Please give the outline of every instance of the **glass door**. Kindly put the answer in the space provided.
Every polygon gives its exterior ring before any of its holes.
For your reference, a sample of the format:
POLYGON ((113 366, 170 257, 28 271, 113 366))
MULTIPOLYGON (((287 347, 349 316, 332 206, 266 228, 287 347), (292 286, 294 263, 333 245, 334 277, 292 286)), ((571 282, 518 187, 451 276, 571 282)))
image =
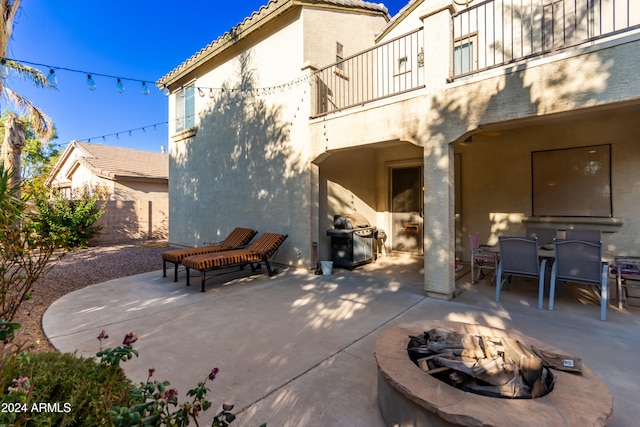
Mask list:
POLYGON ((423 175, 422 166, 411 166, 409 167, 392 167, 390 175, 391 181, 391 216, 393 233, 391 242, 393 250, 414 253, 421 253, 423 241, 423 175))

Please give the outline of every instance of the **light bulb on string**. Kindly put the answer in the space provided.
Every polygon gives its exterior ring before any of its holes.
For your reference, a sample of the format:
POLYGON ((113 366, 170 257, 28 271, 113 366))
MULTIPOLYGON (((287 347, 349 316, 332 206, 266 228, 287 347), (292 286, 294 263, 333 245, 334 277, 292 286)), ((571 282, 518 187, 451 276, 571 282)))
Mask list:
POLYGON ((117 80, 116 88, 117 92, 122 93, 123 93, 125 89, 122 81, 119 77, 117 80))
POLYGON ((49 74, 46 79, 45 86, 52 88, 56 88, 58 84, 56 74, 55 76, 55 71, 51 68, 49 74))
POLYGON ((143 80, 142 85, 142 94, 144 95, 148 95, 150 94, 150 90, 147 84, 143 80))
POLYGON ((87 82, 86 80, 87 88, 91 91, 97 90, 96 89, 97 87, 95 82, 91 75, 89 75, 91 74, 87 75, 87 82))
POLYGON ((163 87, 162 92, 165 96, 169 96, 170 94, 170 90, 166 85, 164 86, 163 87))
POLYGON ((180 97, 184 97, 185 95, 185 91, 184 86, 181 86, 180 90, 179 91, 179 95, 180 97))
POLYGON ((215 95, 213 90, 212 87, 209 91, 209 98, 214 98, 215 95))
POLYGON ((9 75, 9 68, 6 64, 6 60, 4 59, 3 58, 0 62, 0 79, 7 79, 9 75))
POLYGON ((198 93, 200 97, 204 97, 205 95, 204 91, 200 88, 198 88, 198 93))

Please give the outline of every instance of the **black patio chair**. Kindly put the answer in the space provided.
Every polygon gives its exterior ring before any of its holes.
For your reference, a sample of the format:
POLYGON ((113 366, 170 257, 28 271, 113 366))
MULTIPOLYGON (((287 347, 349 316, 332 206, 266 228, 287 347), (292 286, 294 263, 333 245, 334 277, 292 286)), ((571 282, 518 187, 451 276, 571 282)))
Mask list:
POLYGON ((500 260, 498 266, 496 285, 496 292, 495 301, 499 302, 501 289, 504 275, 506 283, 509 276, 517 276, 538 279, 538 309, 542 310, 543 306, 544 288, 544 282, 546 266, 546 257, 539 261, 538 250, 538 243, 537 238, 530 239, 521 237, 503 237, 499 237, 500 255, 500 260))
POLYGON ((602 261, 602 242, 595 242, 579 240, 559 240, 554 241, 555 251, 555 260, 552 268, 549 301, 549 310, 553 310, 556 284, 558 280, 584 285, 600 287, 601 320, 606 322, 606 311, 608 304, 609 293, 608 288, 608 263, 602 261))

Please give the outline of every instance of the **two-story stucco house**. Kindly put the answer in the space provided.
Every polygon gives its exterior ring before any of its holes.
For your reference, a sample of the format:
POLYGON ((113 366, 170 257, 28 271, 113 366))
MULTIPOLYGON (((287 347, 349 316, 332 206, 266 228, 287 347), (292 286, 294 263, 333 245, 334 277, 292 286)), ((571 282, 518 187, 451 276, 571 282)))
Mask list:
POLYGON ((454 259, 469 260, 468 233, 478 232, 487 243, 495 243, 499 235, 524 235, 526 227, 599 229, 606 249, 619 254, 640 254, 640 218, 636 201, 640 192, 640 153, 636 139, 640 101, 640 6, 632 0, 492 0, 486 1, 412 0, 392 19, 382 5, 354 0, 273 0, 156 82, 168 92, 170 129, 170 243, 189 247, 224 235, 236 225, 289 234, 275 261, 298 267, 312 266, 312 243, 318 242, 322 258, 329 258, 330 242, 326 235, 334 214, 358 212, 387 233, 389 249, 424 254, 425 292, 437 298, 451 298, 454 291, 454 259), (417 238, 408 238, 405 226, 412 223, 417 238))

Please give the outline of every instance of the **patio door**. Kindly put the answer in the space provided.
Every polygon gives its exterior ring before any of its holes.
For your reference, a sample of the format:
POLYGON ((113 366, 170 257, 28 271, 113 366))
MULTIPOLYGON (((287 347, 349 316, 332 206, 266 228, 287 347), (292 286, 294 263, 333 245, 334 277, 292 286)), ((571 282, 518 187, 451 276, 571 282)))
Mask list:
POLYGON ((400 166, 390 168, 390 204, 392 227, 392 250, 414 253, 421 253, 423 244, 423 171, 422 166, 400 166))

